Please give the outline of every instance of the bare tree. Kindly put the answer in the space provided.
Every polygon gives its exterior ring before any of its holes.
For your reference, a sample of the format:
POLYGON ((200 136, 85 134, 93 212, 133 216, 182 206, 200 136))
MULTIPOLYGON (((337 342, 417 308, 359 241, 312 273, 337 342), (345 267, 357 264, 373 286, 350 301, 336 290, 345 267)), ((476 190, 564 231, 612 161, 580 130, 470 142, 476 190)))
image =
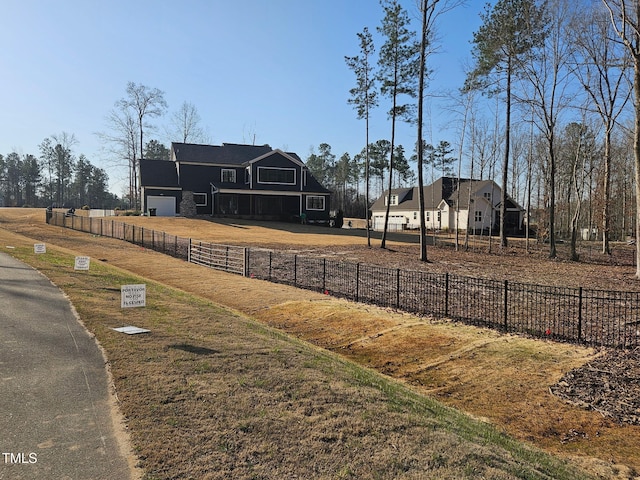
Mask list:
POLYGON ((631 57, 634 69, 633 74, 634 108, 635 119, 634 124, 634 164, 636 191, 636 277, 640 279, 640 207, 640 188, 637 188, 640 184, 640 6, 637 1, 625 0, 602 0, 609 13, 614 30, 626 48, 631 57))
POLYGON ((570 5, 562 0, 550 0, 547 4, 548 29, 544 44, 540 47, 530 61, 523 64, 523 71, 528 81, 529 90, 525 89, 526 101, 533 111, 535 124, 546 140, 547 148, 546 156, 548 161, 548 209, 550 258, 555 258, 557 254, 555 238, 556 218, 555 219, 557 153, 555 144, 561 115, 572 103, 575 93, 570 87, 571 73, 569 66, 572 55, 573 43, 567 39, 567 23, 570 17, 570 5))
POLYGON ((612 24, 605 9, 594 6, 587 10, 581 10, 571 24, 572 35, 577 47, 575 53, 575 73, 591 100, 596 113, 600 116, 604 130, 604 166, 602 182, 603 193, 602 218, 602 253, 610 254, 609 238, 610 232, 611 175, 612 155, 612 133, 618 118, 625 108, 631 96, 630 80, 628 75, 629 57, 628 53, 621 49, 619 42, 610 41, 615 35, 612 24))
POLYGON ((201 118, 195 105, 186 101, 171 115, 171 129, 169 133, 171 141, 179 141, 182 143, 210 143, 209 138, 201 126, 201 118))
POLYGON ((120 100, 117 104, 123 109, 127 109, 131 111, 137 123, 137 128, 139 135, 138 152, 134 151, 133 162, 133 180, 134 186, 133 191, 134 197, 133 201, 135 208, 140 208, 139 164, 139 159, 143 158, 143 151, 144 143, 143 139, 145 129, 149 129, 154 128, 148 122, 149 118, 159 117, 167 110, 167 104, 164 98, 164 92, 156 88, 150 88, 144 85, 132 82, 128 82, 126 90, 127 97, 120 100))
POLYGON ((130 208, 135 208, 136 190, 136 174, 138 143, 137 123, 133 115, 132 111, 120 102, 117 102, 115 106, 107 115, 105 119, 107 128, 107 132, 100 132, 96 135, 103 141, 103 147, 107 152, 109 157, 115 160, 116 166, 127 166, 128 188, 128 199, 130 208))

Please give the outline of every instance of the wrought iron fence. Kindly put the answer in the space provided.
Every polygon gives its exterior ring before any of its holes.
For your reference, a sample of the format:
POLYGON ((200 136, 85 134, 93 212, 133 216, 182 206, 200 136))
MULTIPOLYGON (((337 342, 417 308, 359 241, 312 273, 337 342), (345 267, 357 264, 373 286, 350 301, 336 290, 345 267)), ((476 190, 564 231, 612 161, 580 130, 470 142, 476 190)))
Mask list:
POLYGON ((346 262, 261 249, 252 248, 247 250, 246 272, 251 277, 323 292, 334 296, 423 315, 448 318, 468 324, 558 341, 619 348, 634 348, 640 345, 640 293, 546 286, 507 281, 499 281, 446 274, 437 274, 358 263, 346 262))
POLYGON ((334 296, 423 315, 448 318, 469 324, 558 341, 619 348, 634 348, 640 346, 640 293, 546 286, 399 269, 361 263, 346 262, 257 248, 245 248, 199 242, 110 219, 70 216, 50 211, 46 218, 50 224, 123 240, 195 263, 259 279, 327 293, 334 296))

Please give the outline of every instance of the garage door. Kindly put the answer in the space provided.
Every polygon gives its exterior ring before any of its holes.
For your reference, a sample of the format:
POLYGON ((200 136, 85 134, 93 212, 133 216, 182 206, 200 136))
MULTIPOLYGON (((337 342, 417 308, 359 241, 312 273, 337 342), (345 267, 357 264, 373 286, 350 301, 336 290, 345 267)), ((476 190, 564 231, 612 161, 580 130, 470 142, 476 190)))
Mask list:
POLYGON ((156 209, 156 216, 176 216, 176 201, 175 197, 161 196, 147 196, 147 210, 154 208, 156 209))

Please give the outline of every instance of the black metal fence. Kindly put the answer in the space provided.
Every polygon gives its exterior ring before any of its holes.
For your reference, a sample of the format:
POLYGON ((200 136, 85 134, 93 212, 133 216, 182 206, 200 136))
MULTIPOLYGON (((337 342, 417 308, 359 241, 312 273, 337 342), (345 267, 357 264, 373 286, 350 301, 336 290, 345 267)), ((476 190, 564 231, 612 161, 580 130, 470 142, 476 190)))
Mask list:
POLYGON ((449 318, 469 324, 560 341, 620 348, 633 348, 640 345, 640 292, 606 291, 536 285, 515 282, 490 280, 454 275, 395 269, 365 264, 344 262, 252 248, 249 252, 247 271, 251 277, 324 292, 335 296, 423 315, 449 318))
MULTIPOLYGON (((634 348, 640 345, 640 293, 546 286, 399 269, 360 263, 346 262, 256 248, 245 248, 244 273, 235 268, 230 270, 250 277, 322 292, 334 296, 423 315, 448 318, 469 324, 558 341, 619 348, 634 348)), ((189 261, 189 247, 191 240, 107 219, 82 217, 68 217, 54 213, 48 217, 49 223, 94 234, 117 238, 189 261)), ((198 263, 205 263, 202 256, 198 263)))

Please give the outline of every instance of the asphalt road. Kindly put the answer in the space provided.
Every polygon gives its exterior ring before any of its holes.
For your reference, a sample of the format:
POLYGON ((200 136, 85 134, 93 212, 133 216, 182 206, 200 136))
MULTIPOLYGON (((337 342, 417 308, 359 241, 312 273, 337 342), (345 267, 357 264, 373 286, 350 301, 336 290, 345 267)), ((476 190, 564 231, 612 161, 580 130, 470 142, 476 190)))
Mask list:
POLYGON ((103 479, 116 480, 132 478, 128 462, 122 453, 113 425, 109 401, 108 382, 104 359, 94 340, 78 321, 69 302, 59 289, 37 271, 5 254, 0 252, 0 479, 95 480, 103 479))

